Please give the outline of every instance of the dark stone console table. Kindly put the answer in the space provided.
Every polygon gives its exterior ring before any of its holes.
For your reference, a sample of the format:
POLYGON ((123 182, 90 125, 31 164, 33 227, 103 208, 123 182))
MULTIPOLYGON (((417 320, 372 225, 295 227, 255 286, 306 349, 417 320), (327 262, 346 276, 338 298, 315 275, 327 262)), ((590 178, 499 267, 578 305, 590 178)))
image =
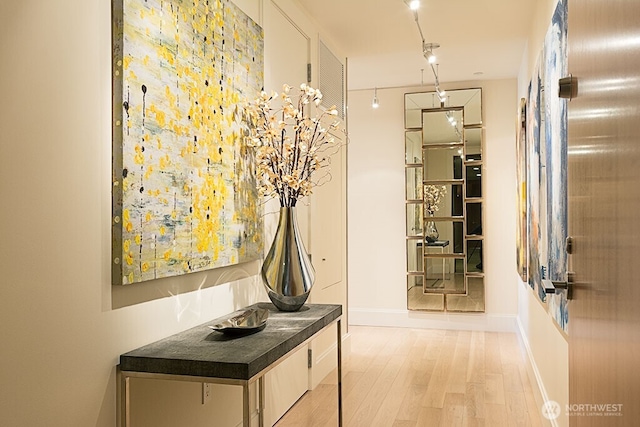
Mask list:
POLYGON ((243 387, 243 426, 250 426, 249 388, 253 383, 258 382, 258 413, 260 426, 264 426, 264 375, 284 360, 286 356, 307 343, 318 334, 333 324, 337 323, 338 418, 338 424, 342 427, 342 365, 341 325, 342 305, 306 304, 299 312, 280 312, 270 303, 258 303, 246 308, 261 307, 270 311, 266 327, 262 331, 246 336, 229 336, 212 330, 208 327, 231 317, 238 311, 129 352, 120 356, 121 392, 121 409, 124 427, 130 427, 130 388, 129 381, 131 377, 237 385, 243 387))

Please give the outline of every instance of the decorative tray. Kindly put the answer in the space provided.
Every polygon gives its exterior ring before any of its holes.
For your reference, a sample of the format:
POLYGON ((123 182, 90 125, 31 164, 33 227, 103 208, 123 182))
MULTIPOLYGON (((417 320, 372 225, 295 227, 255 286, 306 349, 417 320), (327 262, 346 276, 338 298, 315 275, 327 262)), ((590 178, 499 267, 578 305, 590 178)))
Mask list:
POLYGON ((247 334, 257 332, 265 328, 269 313, 268 309, 258 308, 253 308, 244 311, 217 324, 208 326, 210 329, 228 334, 247 334))

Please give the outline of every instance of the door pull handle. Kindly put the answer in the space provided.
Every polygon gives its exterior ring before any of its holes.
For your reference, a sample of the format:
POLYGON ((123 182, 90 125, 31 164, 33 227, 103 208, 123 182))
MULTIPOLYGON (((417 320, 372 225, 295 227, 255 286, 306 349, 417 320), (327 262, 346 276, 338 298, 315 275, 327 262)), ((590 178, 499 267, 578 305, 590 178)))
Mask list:
POLYGON ((571 100, 577 96, 578 88, 578 83, 577 79, 570 74, 569 76, 559 79, 559 86, 558 97, 571 100))
POLYGON ((567 289, 567 299, 572 299, 574 279, 574 272, 567 272, 567 281, 554 281, 546 279, 541 280, 546 294, 555 294, 558 290, 563 289, 567 289))

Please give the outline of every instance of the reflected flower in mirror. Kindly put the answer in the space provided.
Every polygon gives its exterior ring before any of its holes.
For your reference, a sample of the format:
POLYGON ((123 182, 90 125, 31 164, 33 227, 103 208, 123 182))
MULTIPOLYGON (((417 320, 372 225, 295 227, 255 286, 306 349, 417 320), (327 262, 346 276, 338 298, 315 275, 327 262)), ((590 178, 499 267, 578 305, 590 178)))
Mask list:
POLYGON ((445 196, 446 192, 446 187, 443 185, 434 185, 428 184, 424 186, 424 203, 425 209, 429 216, 433 216, 435 212, 439 210, 439 204, 445 196))

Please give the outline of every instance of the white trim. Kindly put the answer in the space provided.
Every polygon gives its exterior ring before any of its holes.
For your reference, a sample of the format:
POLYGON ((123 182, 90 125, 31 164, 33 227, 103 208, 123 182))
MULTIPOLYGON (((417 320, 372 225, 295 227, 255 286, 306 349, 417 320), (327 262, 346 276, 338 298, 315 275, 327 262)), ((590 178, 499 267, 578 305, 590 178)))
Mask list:
POLYGON ((401 327, 430 329, 473 330, 495 332, 517 332, 518 327, 515 315, 497 315, 482 313, 438 313, 420 312, 405 310, 373 309, 349 308, 349 324, 364 326, 401 327))
MULTIPOLYGON (((517 333, 526 351, 529 363, 535 377, 535 379, 543 401, 543 403, 550 400, 545 388, 543 380, 541 375, 538 369, 530 346, 522 324, 519 317, 516 318, 517 326, 517 333)), ((552 427, 559 427, 558 423, 557 418, 549 420, 552 427)))

